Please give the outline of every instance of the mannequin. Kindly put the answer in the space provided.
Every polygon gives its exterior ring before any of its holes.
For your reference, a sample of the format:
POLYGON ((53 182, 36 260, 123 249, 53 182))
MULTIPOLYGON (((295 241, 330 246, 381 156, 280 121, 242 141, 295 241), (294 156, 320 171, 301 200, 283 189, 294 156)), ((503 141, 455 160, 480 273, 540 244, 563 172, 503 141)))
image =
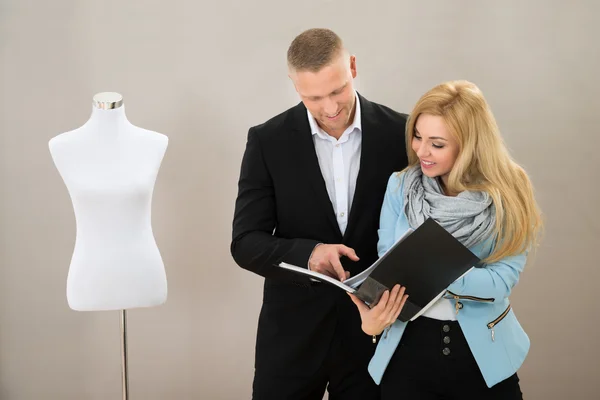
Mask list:
POLYGON ((49 149, 54 163, 70 195, 75 214, 76 228, 75 244, 67 279, 67 300, 70 308, 79 311, 123 310, 132 308, 157 306, 167 301, 167 281, 163 261, 155 240, 151 225, 151 204, 155 181, 168 145, 168 136, 131 125, 126 116, 122 96, 117 93, 107 92, 94 95, 91 117, 83 126, 72 131, 60 134, 49 141, 49 149))

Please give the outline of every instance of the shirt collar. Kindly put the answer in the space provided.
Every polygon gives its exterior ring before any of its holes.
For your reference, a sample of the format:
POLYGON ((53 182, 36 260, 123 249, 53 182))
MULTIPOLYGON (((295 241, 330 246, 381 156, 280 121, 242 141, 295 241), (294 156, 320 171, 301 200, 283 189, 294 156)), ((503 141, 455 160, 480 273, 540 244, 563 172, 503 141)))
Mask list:
MULTIPOLYGON (((348 133, 352 132, 355 128, 362 132, 362 127, 361 110, 360 101, 357 93, 355 90, 355 108, 356 108, 353 121, 351 125, 345 130, 342 136, 347 132, 348 133)), ((325 139, 329 136, 318 126, 317 122, 313 116, 307 108, 307 113, 312 135, 316 134, 325 139)))

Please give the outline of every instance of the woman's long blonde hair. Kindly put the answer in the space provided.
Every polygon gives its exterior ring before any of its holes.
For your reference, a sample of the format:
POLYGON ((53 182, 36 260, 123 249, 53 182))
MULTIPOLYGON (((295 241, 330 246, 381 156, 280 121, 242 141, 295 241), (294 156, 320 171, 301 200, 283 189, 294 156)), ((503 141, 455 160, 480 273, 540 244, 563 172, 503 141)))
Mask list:
POLYGON ((486 191, 492 198, 496 209, 495 244, 493 252, 483 261, 490 264, 505 257, 532 250, 536 246, 542 223, 541 213, 535 199, 532 184, 526 172, 511 158, 502 138, 495 119, 482 93, 476 85, 467 81, 450 81, 436 86, 423 95, 416 104, 408 120, 406 134, 409 168, 420 162, 412 147, 416 121, 422 113, 442 117, 450 133, 457 139, 459 146, 459 153, 448 178, 447 190, 451 193, 459 193, 463 191, 486 191))

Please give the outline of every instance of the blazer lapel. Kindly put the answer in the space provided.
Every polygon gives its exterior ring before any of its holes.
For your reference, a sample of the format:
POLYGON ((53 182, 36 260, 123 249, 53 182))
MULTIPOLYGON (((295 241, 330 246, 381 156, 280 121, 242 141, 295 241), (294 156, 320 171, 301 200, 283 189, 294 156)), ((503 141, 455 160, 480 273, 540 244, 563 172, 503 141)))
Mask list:
POLYGON ((357 178, 354 197, 353 198, 347 226, 344 237, 349 237, 352 233, 360 216, 360 211, 363 204, 371 192, 370 187, 371 177, 377 173, 378 139, 378 132, 377 123, 374 116, 371 103, 359 94, 359 100, 361 103, 361 122, 362 128, 361 149, 360 166, 357 178))
POLYGON ((316 153, 305 106, 301 103, 294 108, 292 115, 293 120, 290 125, 296 130, 292 144, 296 148, 294 152, 298 156, 299 163, 311 185, 316 197, 323 205, 326 209, 325 212, 329 221, 341 238, 342 234, 336 219, 334 209, 328 194, 325 182, 321 171, 316 153))

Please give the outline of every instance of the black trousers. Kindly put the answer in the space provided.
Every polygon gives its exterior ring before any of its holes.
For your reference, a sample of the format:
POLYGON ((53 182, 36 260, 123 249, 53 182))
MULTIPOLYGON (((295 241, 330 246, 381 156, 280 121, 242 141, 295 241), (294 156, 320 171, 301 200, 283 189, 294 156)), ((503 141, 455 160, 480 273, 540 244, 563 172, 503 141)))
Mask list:
POLYGON ((459 400, 521 400, 522 396, 517 373, 489 389, 486 384, 457 321, 442 321, 424 317, 420 317, 413 322, 409 322, 399 345, 391 359, 381 383, 382 400, 435 400, 459 400))
POLYGON ((348 350, 344 349, 338 335, 334 339, 324 363, 315 374, 308 376, 286 376, 271 372, 256 371, 253 384, 252 400, 322 400, 326 390, 330 400, 380 400, 380 388, 374 382, 368 373, 367 363, 357 361, 348 350))

